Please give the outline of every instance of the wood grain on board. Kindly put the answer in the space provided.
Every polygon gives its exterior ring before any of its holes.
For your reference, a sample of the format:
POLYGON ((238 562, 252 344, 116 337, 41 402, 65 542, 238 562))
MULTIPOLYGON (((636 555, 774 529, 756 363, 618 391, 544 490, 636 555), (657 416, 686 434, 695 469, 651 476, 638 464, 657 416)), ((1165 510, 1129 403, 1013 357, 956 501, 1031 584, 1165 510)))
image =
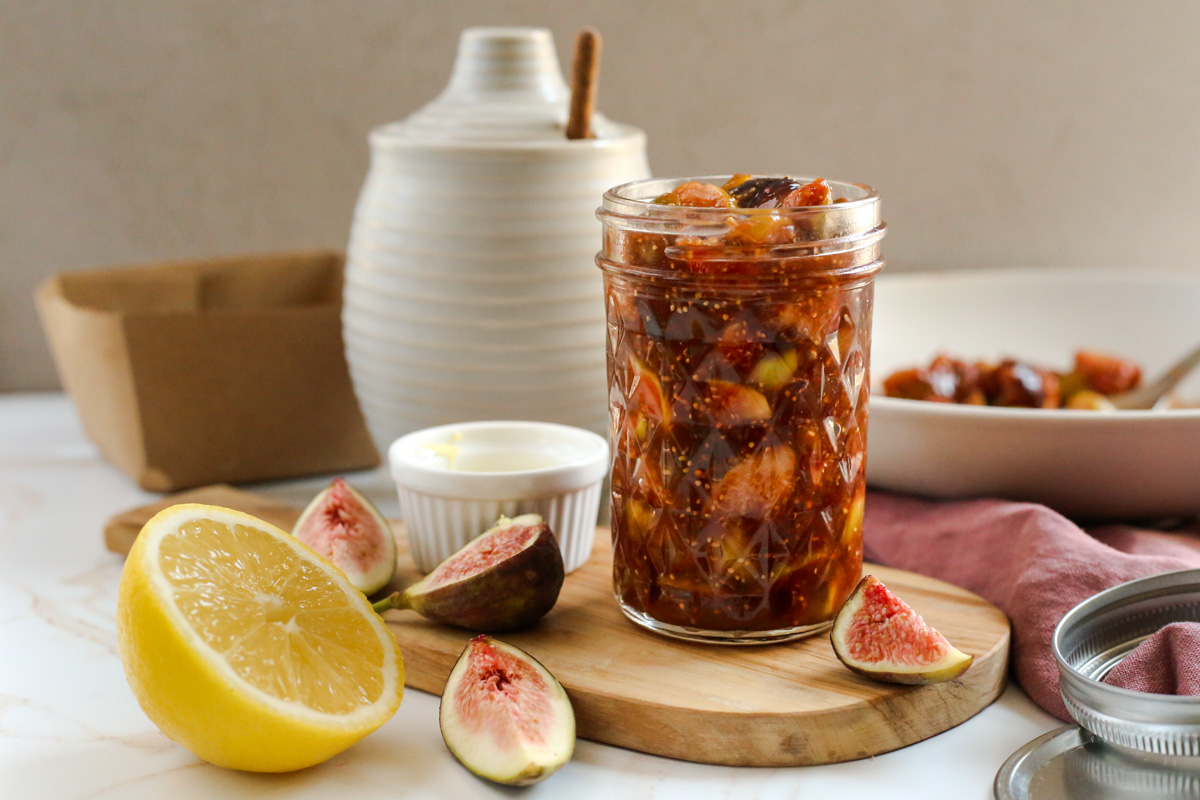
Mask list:
MULTIPOLYGON (((973 666, 958 680, 920 688, 876 683, 852 674, 838 662, 825 634, 786 644, 738 647, 691 644, 648 633, 625 618, 613 598, 608 530, 599 528, 592 559, 566 578, 557 606, 535 628, 498 636, 536 656, 563 683, 575 708, 578 736, 641 751, 696 762, 751 766, 813 765, 864 758, 915 743, 962 723, 990 704, 1004 689, 1010 636, 1008 622, 1001 611, 977 596, 946 583, 907 572, 873 565, 866 566, 960 649, 976 657, 973 666)), ((472 632, 432 624, 411 612, 389 611, 385 616, 403 651, 408 685, 437 695, 472 632)), ((289 530, 301 509, 226 486, 197 489, 114 517, 105 528, 106 543, 114 552, 127 553, 145 520, 174 502, 199 502, 236 508, 289 530)), ((402 523, 394 522, 399 548, 399 573, 388 591, 408 585, 419 577, 409 558, 402 523)))

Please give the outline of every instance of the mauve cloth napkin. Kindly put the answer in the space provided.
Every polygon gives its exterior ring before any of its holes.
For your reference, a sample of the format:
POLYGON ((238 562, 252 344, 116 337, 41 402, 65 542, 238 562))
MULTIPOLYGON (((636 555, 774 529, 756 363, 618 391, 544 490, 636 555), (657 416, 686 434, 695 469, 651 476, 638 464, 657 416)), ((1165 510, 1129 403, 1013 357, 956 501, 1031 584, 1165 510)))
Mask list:
MULTIPOLYGON (((1194 530, 1168 534, 1124 525, 1106 525, 1085 531, 1059 514, 1041 505, 988 499, 961 501, 930 501, 872 491, 868 496, 864 526, 864 555, 867 560, 923 574, 966 588, 998 606, 1013 622, 1012 659, 1017 680, 1037 704, 1063 720, 1070 721, 1058 689, 1058 672, 1051 648, 1052 631, 1065 613, 1087 597, 1119 583, 1164 572, 1200 567, 1200 538, 1194 530)), ((1200 636, 1182 636, 1167 646, 1147 640, 1146 655, 1131 663, 1131 672, 1155 671, 1157 685, 1191 686, 1200 654, 1200 636)), ((1161 633, 1154 639, 1165 640, 1169 634, 1161 633)), ((1131 683, 1120 683, 1128 688, 1142 688, 1131 683)))
POLYGON ((1200 622, 1176 622, 1166 626, 1143 642, 1116 665, 1102 680, 1107 684, 1148 693, 1191 696, 1200 695, 1200 622))

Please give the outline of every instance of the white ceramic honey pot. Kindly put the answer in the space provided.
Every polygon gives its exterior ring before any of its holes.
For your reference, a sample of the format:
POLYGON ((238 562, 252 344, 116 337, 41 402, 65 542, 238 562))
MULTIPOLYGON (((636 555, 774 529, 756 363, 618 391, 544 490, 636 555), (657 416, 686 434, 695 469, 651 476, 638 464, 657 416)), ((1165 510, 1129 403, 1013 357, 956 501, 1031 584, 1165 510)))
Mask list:
POLYGON ((567 140, 565 133, 569 96, 548 30, 524 28, 476 28, 463 31, 450 82, 440 96, 402 122, 384 125, 370 132, 371 166, 357 205, 348 249, 343 318, 347 358, 354 385, 374 439, 382 452, 396 437, 430 425, 481 419, 530 419, 575 425, 603 433, 607 428, 604 301, 595 260, 601 230, 594 213, 606 188, 649 175, 642 131, 593 116, 594 139, 567 140))

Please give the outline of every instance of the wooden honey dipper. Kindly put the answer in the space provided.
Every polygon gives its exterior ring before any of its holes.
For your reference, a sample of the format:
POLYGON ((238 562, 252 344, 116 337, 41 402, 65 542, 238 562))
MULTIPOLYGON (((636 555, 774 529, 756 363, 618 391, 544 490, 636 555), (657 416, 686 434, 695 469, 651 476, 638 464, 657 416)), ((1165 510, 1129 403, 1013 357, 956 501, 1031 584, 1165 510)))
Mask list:
POLYGON ((578 35, 576 39, 572 72, 570 105, 566 133, 567 139, 581 139, 592 138, 591 121, 595 105, 601 43, 600 34, 593 28, 584 28, 578 35))

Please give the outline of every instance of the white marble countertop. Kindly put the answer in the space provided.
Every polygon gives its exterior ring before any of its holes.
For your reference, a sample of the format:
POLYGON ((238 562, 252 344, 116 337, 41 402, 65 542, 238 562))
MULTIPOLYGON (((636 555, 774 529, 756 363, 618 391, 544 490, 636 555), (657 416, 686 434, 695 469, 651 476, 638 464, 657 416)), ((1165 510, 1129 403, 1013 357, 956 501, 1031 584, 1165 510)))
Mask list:
MULTIPOLYGON (((1060 723, 1036 707, 1012 684, 995 704, 962 725, 922 743, 870 759, 829 766, 784 769, 718 767, 676 761, 580 740, 573 761, 544 783, 523 791, 494 786, 469 775, 447 752, 438 729, 437 697, 408 688, 398 715, 359 744, 319 767, 287 775, 251 775, 209 766, 164 737, 143 714, 125 682, 115 645, 114 614, 122 558, 103 548, 102 525, 114 513, 154 500, 103 460, 83 436, 69 401, 60 394, 0 396, 0 795, 7 800, 112 800, 268 797, 344 799, 525 796, 532 798, 736 798, 742 800, 801 797, 978 800, 991 797, 994 774, 1013 750, 1060 723)), ((254 491, 298 503, 307 502, 327 478, 253 486, 254 491)), ((351 476, 390 516, 398 513, 394 492, 380 471, 351 476)))

